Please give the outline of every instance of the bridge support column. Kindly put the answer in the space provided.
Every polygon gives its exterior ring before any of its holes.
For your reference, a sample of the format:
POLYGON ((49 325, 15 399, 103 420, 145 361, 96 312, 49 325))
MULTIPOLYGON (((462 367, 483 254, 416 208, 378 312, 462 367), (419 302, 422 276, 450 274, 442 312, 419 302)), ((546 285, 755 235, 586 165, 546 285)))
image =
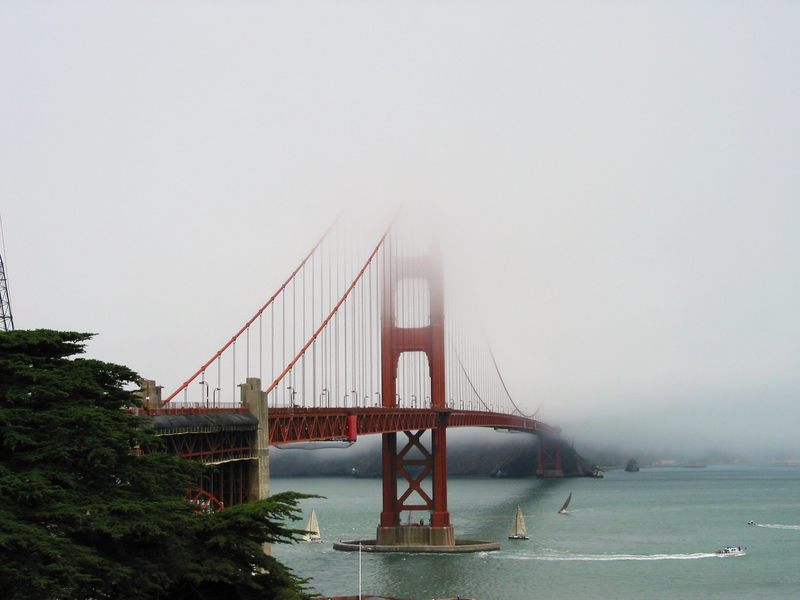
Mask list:
POLYGON ((437 425, 431 430, 431 450, 426 449, 421 440, 424 430, 414 433, 406 431, 407 442, 402 448, 398 448, 397 433, 383 434, 383 507, 375 543, 380 546, 455 546, 455 538, 447 506, 447 489, 446 430, 449 413, 445 396, 445 352, 443 291, 440 260, 436 257, 400 258, 384 281, 382 312, 381 350, 382 354, 382 400, 385 407, 395 407, 397 395, 397 375, 400 356, 405 352, 423 352, 427 355, 431 384, 431 407, 438 411, 437 425), (405 278, 411 278, 416 277, 428 283, 430 307, 430 324, 419 327, 401 327, 397 325, 397 284, 405 278), (402 525, 401 511, 417 511, 429 515, 418 524, 402 525), (408 488, 400 495, 398 489, 398 477, 405 479, 408 488), (430 496, 421 485, 429 476, 432 480, 430 496))
POLYGON ((431 430, 432 448, 429 452, 420 439, 426 431, 404 432, 408 440, 403 448, 397 453, 396 434, 384 435, 383 474, 384 508, 376 535, 376 544, 380 546, 455 546, 455 538, 447 507, 446 464, 446 412, 441 419, 441 426, 431 430), (401 514, 403 510, 420 512, 429 518, 423 517, 420 522, 402 523, 401 514), (398 497, 398 474, 407 482, 407 489, 398 497), (423 487, 423 483, 429 476, 432 480, 432 498, 423 487))
POLYGON ((162 390, 162 386, 158 386, 155 380, 151 380, 140 378, 139 381, 140 388, 137 393, 142 400, 143 405, 148 408, 161 408, 162 404, 161 394, 162 390))
POLYGON ((537 468, 536 473, 538 477, 547 478, 561 478, 564 476, 561 457, 561 440, 555 438, 541 437, 537 447, 537 468))
MULTIPOLYGON (((245 384, 240 385, 241 403, 247 407, 249 412, 258 419, 258 425, 253 442, 253 449, 257 459, 249 461, 248 484, 248 501, 254 501, 269 498, 269 482, 270 478, 269 463, 269 432, 267 395, 261 389, 261 378, 247 378, 245 384)), ((271 555, 271 544, 266 543, 262 546, 264 554, 271 555)))
POLYGON ((407 352, 423 352, 427 358, 430 377, 430 407, 436 414, 436 419, 430 428, 430 450, 423 444, 422 437, 429 430, 407 431, 382 434, 383 507, 375 539, 334 543, 334 549, 349 551, 363 550, 369 552, 472 552, 498 550, 500 546, 495 542, 456 540, 449 516, 447 500, 447 456, 446 433, 451 411, 446 402, 444 312, 442 276, 439 257, 399 257, 388 256, 383 282, 381 318, 381 359, 382 371, 381 396, 383 408, 395 408, 397 404, 397 381, 400 356, 407 352), (415 279, 427 282, 430 313, 429 323, 415 321, 401 311, 409 309, 402 306, 398 320, 398 283, 404 279, 415 279), (402 511, 409 511, 409 515, 422 514, 420 521, 402 524, 402 511), (398 478, 407 483, 404 490, 398 489, 398 478), (417 326, 400 327, 399 323, 410 323, 417 326), (431 481, 429 492, 422 484, 431 481), (404 435, 406 439, 405 445, 398 444, 404 435))
POLYGON ((396 500, 397 496, 397 433, 387 433, 382 435, 382 474, 383 496, 383 509, 381 513, 379 530, 385 528, 392 528, 400 526, 400 516, 396 500))
POLYGON ((259 378, 248 378, 245 383, 240 386, 242 404, 247 407, 249 412, 258 419, 258 426, 253 443, 253 448, 256 459, 250 461, 248 495, 250 501, 269 498, 269 433, 267 399, 265 394, 261 389, 261 382, 259 378))
POLYGON ((440 426, 431 431, 433 458, 433 513, 431 519, 431 525, 435 528, 449 528, 449 537, 453 537, 452 528, 449 518, 447 499, 447 468, 446 445, 446 427, 447 413, 440 413, 440 426))

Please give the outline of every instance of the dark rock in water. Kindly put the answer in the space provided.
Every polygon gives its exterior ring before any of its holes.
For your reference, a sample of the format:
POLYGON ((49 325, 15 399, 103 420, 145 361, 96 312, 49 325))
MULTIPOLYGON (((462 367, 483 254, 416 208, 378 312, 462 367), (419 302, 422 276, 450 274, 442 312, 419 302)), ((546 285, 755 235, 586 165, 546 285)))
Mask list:
POLYGON ((627 472, 637 472, 640 470, 637 461, 634 459, 630 459, 627 464, 625 468, 626 473, 627 472))

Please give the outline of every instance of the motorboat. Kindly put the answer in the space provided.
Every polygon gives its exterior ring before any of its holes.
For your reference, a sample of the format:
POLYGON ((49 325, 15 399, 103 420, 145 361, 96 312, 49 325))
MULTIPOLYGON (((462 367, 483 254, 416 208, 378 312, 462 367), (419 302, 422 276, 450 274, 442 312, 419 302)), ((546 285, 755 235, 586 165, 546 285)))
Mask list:
POLYGON ((721 557, 736 556, 745 556, 746 552, 739 546, 726 546, 722 548, 715 551, 716 555, 721 557))

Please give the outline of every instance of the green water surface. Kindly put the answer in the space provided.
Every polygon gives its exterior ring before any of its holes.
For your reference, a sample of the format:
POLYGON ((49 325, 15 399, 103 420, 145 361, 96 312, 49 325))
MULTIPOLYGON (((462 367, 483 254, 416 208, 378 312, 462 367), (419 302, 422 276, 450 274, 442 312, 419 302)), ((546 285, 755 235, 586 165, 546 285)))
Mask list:
MULTIPOLYGON (((467 555, 362 554, 362 592, 414 599, 424 599, 457 596, 486 600, 522 600, 534 598, 627 599, 652 598, 707 598, 711 599, 800 598, 800 467, 711 466, 703 468, 643 469, 639 472, 609 471, 604 479, 571 479, 559 480, 456 478, 449 480, 449 508, 457 537, 500 540, 502 551, 467 555), (524 509, 530 541, 506 540, 517 504, 524 509), (747 546, 745 557, 718 558, 712 552, 723 545, 747 546), (570 491, 574 494, 569 514, 563 517, 556 512, 570 491), (765 526, 746 526, 751 519, 765 526)), ((274 554, 302 576, 311 577, 314 590, 325 595, 358 593, 358 554, 333 551, 332 541, 373 537, 381 508, 381 485, 378 479, 323 478, 273 479, 272 492, 292 490, 324 495, 327 499, 303 501, 305 514, 316 508, 325 542, 274 547, 274 554)))

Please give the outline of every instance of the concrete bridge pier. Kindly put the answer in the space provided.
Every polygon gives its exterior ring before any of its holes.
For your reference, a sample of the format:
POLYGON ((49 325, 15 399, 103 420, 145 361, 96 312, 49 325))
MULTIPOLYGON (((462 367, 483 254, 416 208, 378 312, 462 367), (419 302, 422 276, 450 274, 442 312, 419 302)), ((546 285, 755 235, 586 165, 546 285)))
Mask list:
POLYGON ((261 390, 261 378, 247 378, 245 383, 240 385, 241 402, 258 421, 258 427, 255 433, 253 449, 256 459, 250 461, 248 496, 250 501, 265 499, 269 496, 270 487, 269 482, 270 478, 269 461, 269 439, 268 410, 266 394, 261 390))
POLYGON ((161 396, 162 390, 162 386, 157 385, 155 380, 151 380, 140 378, 139 383, 140 387, 138 394, 141 399, 144 406, 148 408, 160 408, 162 405, 162 400, 161 396))
MULTIPOLYGON (((248 493, 249 501, 265 499, 269 496, 270 487, 269 452, 269 433, 267 395, 261 389, 261 378, 247 378, 245 383, 240 385, 241 402, 258 421, 258 427, 254 434, 253 449, 256 458, 249 461, 248 478, 248 493)), ((263 544, 264 554, 271 555, 271 544, 263 544)))

